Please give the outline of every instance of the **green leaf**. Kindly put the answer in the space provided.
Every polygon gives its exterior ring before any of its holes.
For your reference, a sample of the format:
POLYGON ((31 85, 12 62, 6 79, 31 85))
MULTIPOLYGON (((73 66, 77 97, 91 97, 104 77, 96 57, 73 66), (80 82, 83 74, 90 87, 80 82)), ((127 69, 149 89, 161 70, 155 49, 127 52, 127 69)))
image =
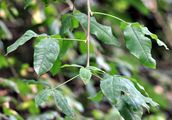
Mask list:
POLYGON ((50 71, 53 76, 55 76, 58 72, 60 70, 61 64, 61 60, 60 62, 59 58, 57 58, 53 66, 50 71))
POLYGON ((21 36, 14 44, 10 45, 7 49, 7 54, 8 54, 14 51, 20 46, 27 42, 29 40, 34 37, 37 37, 39 35, 34 32, 30 30, 29 30, 25 32, 24 35, 21 36))
POLYGON ((68 116, 74 116, 73 110, 72 110, 67 101, 61 93, 60 91, 56 90, 54 90, 53 93, 54 98, 57 105, 62 112, 68 116))
POLYGON ((90 81, 92 74, 90 70, 86 68, 82 67, 81 66, 79 73, 81 79, 82 79, 85 84, 86 84, 90 81))
POLYGON ((141 117, 143 112, 143 108, 145 108, 149 110, 149 106, 153 106, 154 107, 158 105, 158 104, 152 101, 152 99, 144 96, 138 91, 130 80, 121 76, 110 76, 102 81, 101 82, 100 86, 103 93, 115 107, 119 110, 120 114, 125 118, 123 119, 132 120, 141 120, 141 117))
MULTIPOLYGON (((104 43, 111 45, 121 46, 120 45, 120 44, 116 37, 113 35, 111 27, 99 24, 94 17, 91 17, 91 34, 95 35, 98 39, 104 43)), ((84 14, 79 12, 75 12, 77 13, 74 13, 74 17, 80 22, 85 29, 87 29, 87 24, 88 24, 87 20, 87 16, 84 14)))
POLYGON ((46 38, 42 40, 35 46, 34 57, 34 68, 37 74, 40 75, 44 74, 45 73, 51 69, 59 54, 60 48, 59 50, 59 45, 57 40, 52 38, 46 38))
POLYGON ((141 26, 137 23, 133 23, 135 24, 129 24, 124 31, 125 38, 126 42, 126 47, 130 50, 131 54, 132 54, 139 59, 142 64, 148 67, 152 68, 156 68, 156 61, 152 58, 151 54, 152 44, 150 39, 146 37, 144 33, 142 31, 141 26))
POLYGON ((70 40, 66 41, 64 40, 59 42, 61 43, 60 46, 61 50, 59 54, 59 58, 62 58, 67 52, 72 45, 73 43, 73 41, 68 41, 70 40))
POLYGON ((145 35, 149 35, 152 39, 156 41, 159 46, 163 46, 166 50, 170 50, 169 49, 165 43, 163 41, 159 40, 157 35, 150 32, 147 27, 141 27, 142 31, 145 35))
POLYGON ((141 119, 143 114, 143 110, 140 106, 138 109, 139 110, 135 110, 133 109, 124 102, 121 102, 118 108, 118 110, 123 118, 126 120, 143 120, 141 119))
POLYGON ((35 100, 36 104, 39 105, 40 105, 44 102, 48 100, 49 96, 53 95, 52 94, 52 90, 50 89, 46 89, 44 90, 43 90, 39 93, 36 95, 35 100))
POLYGON ((24 9, 25 9, 29 6, 31 5, 32 1, 33 0, 25 0, 24 3, 24 9))
POLYGON ((133 82, 133 83, 137 90, 141 92, 141 94, 143 94, 145 96, 149 97, 148 93, 146 92, 144 87, 141 85, 139 83, 136 79, 132 78, 125 77, 128 79, 133 82))
POLYGON ((60 51, 59 55, 59 59, 63 59, 62 58, 66 53, 71 46, 72 46, 73 42, 74 41, 70 41, 68 40, 67 42, 64 38, 63 40, 59 34, 55 34, 57 35, 51 35, 50 37, 58 40, 59 41, 60 51))
POLYGON ((103 99, 103 95, 102 91, 99 91, 95 96, 91 96, 88 98, 94 102, 99 102, 103 99))
POLYGON ((69 14, 66 14, 62 16, 62 20, 60 21, 62 21, 61 34, 63 35, 67 33, 70 29, 73 29, 79 27, 79 24, 75 17, 69 14))

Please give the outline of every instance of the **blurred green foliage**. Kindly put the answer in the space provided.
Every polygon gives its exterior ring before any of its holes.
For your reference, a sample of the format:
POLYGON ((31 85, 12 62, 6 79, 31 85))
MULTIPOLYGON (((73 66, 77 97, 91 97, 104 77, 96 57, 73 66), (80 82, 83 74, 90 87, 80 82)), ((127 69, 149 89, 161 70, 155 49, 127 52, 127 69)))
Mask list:
MULTIPOLYGON (((50 0, 52 1, 44 0, 1 0, 0 3, 0 75, 0 119, 19 120, 49 120, 54 119, 61 120, 65 119, 68 120, 60 111, 56 109, 55 104, 52 98, 49 98, 47 102, 38 107, 35 103, 34 99, 37 93, 45 89, 45 86, 53 85, 52 86, 58 85, 79 72, 79 68, 68 68, 60 69, 61 65, 70 63, 84 65, 86 60, 86 47, 84 43, 69 42, 63 41, 60 44, 60 48, 64 48, 60 52, 60 57, 56 60, 55 64, 51 70, 52 76, 48 73, 39 78, 38 79, 33 70, 32 58, 25 61, 23 54, 26 55, 32 54, 30 51, 37 41, 31 44, 29 43, 16 52, 8 56, 4 56, 7 45, 12 43, 28 29, 32 29, 41 33, 45 32, 50 35, 63 33, 63 36, 72 38, 85 39, 86 35, 84 31, 82 32, 74 29, 80 25, 67 15, 62 17, 62 14, 71 12, 70 5, 61 0, 50 0), (63 17, 69 17, 70 24, 66 26, 73 26, 74 31, 72 34, 69 29, 65 29, 61 28, 61 19, 64 24, 63 17)), ((144 112, 143 120, 165 120, 169 118, 171 112, 169 107, 171 104, 163 92, 159 93, 154 89, 156 85, 160 84, 158 80, 154 85, 154 78, 150 78, 147 74, 142 73, 145 69, 152 73, 148 68, 143 68, 138 60, 137 60, 126 51, 124 46, 121 47, 124 49, 118 48, 114 48, 101 44, 95 40, 91 42, 91 64, 109 72, 111 74, 120 74, 137 79, 139 84, 143 86, 152 99, 156 101, 160 105, 158 110, 151 109, 149 113, 144 112)), ((77 80, 62 87, 61 88, 69 103, 76 112, 77 114, 77 119, 82 120, 89 120, 93 119, 98 120, 122 120, 118 112, 114 107, 112 109, 105 98, 99 103, 86 98, 96 95, 100 88, 96 87, 99 82, 96 78, 93 82, 90 82, 85 89, 83 83, 77 80)), ((151 10, 145 5, 143 1, 139 0, 97 0, 93 1, 92 10, 104 12, 120 17, 127 21, 140 21, 146 24, 149 17, 153 16, 151 10)), ((97 20, 107 25, 113 26, 112 30, 118 38, 122 41, 121 32, 119 29, 119 22, 107 17, 96 16, 97 20)), ((158 8, 160 12, 168 11, 170 8, 170 4, 164 0, 157 0, 158 8)), ((74 6, 84 12, 86 11, 82 0, 74 0, 74 6)), ((164 91, 168 91, 168 87, 164 89, 164 91)), ((157 33, 156 28, 153 28, 157 33)), ((59 37, 58 35, 53 37, 59 37)))

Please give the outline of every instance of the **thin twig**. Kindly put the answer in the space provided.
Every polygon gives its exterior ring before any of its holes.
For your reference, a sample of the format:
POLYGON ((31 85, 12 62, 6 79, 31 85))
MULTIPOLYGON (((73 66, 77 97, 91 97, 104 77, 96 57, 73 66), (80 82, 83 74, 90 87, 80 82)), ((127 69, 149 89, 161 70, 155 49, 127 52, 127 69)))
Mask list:
POLYGON ((101 80, 103 79, 99 76, 95 74, 92 75, 100 79, 101 80))
POLYGON ((87 30, 87 67, 91 66, 90 65, 90 32, 91 20, 90 19, 91 13, 90 0, 87 0, 87 14, 88 20, 87 18, 88 23, 87 30))
POLYGON ((59 40, 72 41, 85 42, 87 41, 85 39, 81 39, 71 38, 59 38, 54 35, 51 36, 51 37, 56 39, 59 40))
POLYGON ((52 89, 56 89, 60 87, 73 80, 79 76, 80 75, 77 75, 75 76, 70 79, 59 85, 52 89))
POLYGON ((122 22, 123 22, 127 24, 129 24, 129 23, 117 17, 110 14, 99 12, 90 12, 94 15, 101 15, 110 17, 122 22))

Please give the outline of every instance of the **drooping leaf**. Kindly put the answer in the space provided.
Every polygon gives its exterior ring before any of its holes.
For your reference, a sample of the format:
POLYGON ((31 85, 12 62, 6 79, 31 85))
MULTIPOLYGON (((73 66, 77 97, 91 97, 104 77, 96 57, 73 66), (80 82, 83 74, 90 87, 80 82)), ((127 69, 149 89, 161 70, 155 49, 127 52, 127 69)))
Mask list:
POLYGON ((26 31, 14 44, 10 45, 7 49, 7 54, 8 54, 16 50, 17 48, 25 43, 29 40, 34 37, 37 37, 39 35, 34 32, 30 30, 26 31))
POLYGON ((36 94, 35 101, 37 105, 41 105, 42 103, 47 101, 50 95, 51 97, 52 93, 52 90, 50 89, 46 89, 44 90, 43 90, 39 93, 37 95, 36 94))
POLYGON ((66 99, 61 93, 61 92, 57 90, 53 90, 53 95, 56 103, 59 108, 62 112, 68 116, 74 116, 73 110, 71 108, 68 103, 66 99))
POLYGON ((151 53, 152 45, 151 40, 147 37, 145 35, 142 31, 139 24, 137 23, 133 23, 135 24, 129 24, 124 31, 125 38, 126 42, 126 47, 130 50, 131 54, 132 54, 139 59, 142 64, 148 67, 152 68, 156 68, 156 62, 152 57, 151 53))
POLYGON ((57 40, 52 38, 47 38, 42 40, 36 45, 34 53, 34 68, 37 74, 40 75, 44 74, 45 73, 50 70, 53 66, 53 65, 59 54, 60 48, 59 50, 59 45, 57 40))
POLYGON ((142 31, 145 35, 149 35, 152 39, 156 41, 159 46, 163 46, 166 50, 170 50, 169 49, 165 43, 163 41, 159 40, 159 39, 157 35, 150 32, 147 27, 141 27, 142 31))
MULTIPOLYGON (((121 46, 120 45, 120 44, 116 37, 113 35, 111 27, 99 24, 94 17, 91 17, 91 34, 95 35, 98 39, 104 43, 111 45, 121 46)), ((87 29, 87 24, 88 24, 87 20, 87 16, 84 14, 79 12, 75 12, 77 13, 74 13, 74 17, 80 22, 85 29, 87 29)))
POLYGON ((113 105, 118 109, 120 113, 124 118, 124 119, 135 120, 139 120, 140 117, 140 120, 143 112, 143 108, 145 108, 149 110, 149 106, 153 106, 154 107, 158 105, 158 104, 152 101, 152 99, 144 96, 138 91, 130 80, 121 76, 109 76, 109 77, 105 79, 102 81, 101 82, 100 86, 103 93, 109 100, 112 104, 113 105))
POLYGON ((79 24, 75 17, 69 14, 66 14, 62 16, 62 20, 60 21, 62 21, 61 34, 63 35, 66 34, 71 28, 71 30, 78 27, 79 25, 79 24))
POLYGON ((86 68, 82 67, 81 66, 79 73, 81 79, 82 79, 85 84, 86 84, 90 81, 92 74, 90 70, 86 68))

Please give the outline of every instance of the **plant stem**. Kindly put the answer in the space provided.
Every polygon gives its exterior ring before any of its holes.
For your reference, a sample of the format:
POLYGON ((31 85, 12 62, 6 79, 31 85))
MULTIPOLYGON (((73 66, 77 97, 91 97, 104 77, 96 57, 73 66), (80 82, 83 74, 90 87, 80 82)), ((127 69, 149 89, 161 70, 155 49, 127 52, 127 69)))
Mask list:
POLYGON ((87 18, 88 23, 87 30, 87 65, 85 66, 89 67, 90 65, 90 32, 91 20, 90 19, 91 13, 90 0, 87 0, 87 14, 88 20, 87 18))
POLYGON ((68 80, 59 85, 52 89, 56 89, 60 87, 73 80, 79 76, 80 75, 77 75, 68 80))
POLYGON ((117 17, 110 14, 99 12, 90 12, 94 15, 101 15, 110 17, 122 22, 123 22, 127 24, 129 24, 129 23, 117 17))
POLYGON ((68 38, 58 38, 56 39, 69 41, 74 41, 85 42, 87 40, 80 39, 68 38))
POLYGON ((93 75, 101 80, 103 79, 99 76, 95 74, 93 74, 93 75))

